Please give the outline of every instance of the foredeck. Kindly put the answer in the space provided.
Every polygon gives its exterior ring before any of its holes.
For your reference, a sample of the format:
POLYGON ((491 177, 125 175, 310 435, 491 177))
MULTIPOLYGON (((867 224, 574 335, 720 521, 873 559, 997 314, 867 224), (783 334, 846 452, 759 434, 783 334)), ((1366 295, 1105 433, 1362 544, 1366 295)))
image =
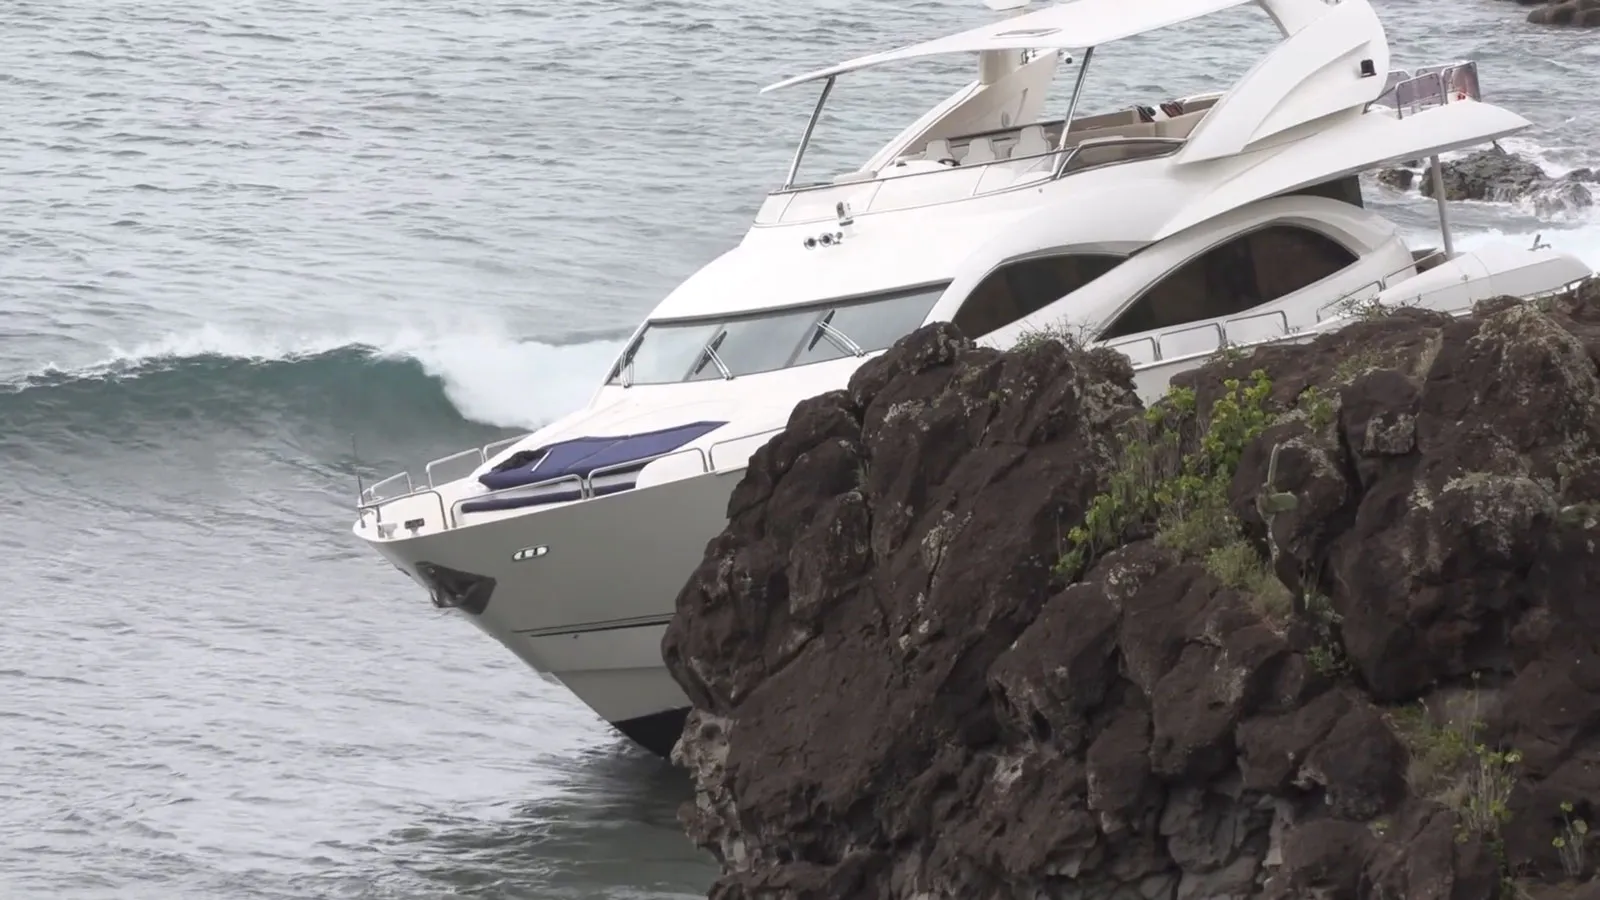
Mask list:
POLYGON ((420 480, 405 470, 363 488, 358 496, 356 530, 383 539, 431 534, 501 518, 634 489, 645 466, 656 465, 651 483, 743 469, 751 455, 782 427, 768 427, 623 461, 578 474, 571 474, 484 492, 470 473, 529 439, 527 435, 505 439, 480 447, 473 447, 427 462, 420 480))

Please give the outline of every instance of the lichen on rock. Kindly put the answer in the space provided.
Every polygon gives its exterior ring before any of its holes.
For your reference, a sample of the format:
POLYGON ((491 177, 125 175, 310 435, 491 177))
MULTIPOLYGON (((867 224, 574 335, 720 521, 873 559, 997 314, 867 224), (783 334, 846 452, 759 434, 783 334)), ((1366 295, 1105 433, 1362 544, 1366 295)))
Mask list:
POLYGON ((1219 898, 1496 898, 1590 878, 1596 853, 1574 830, 1600 807, 1600 527, 1600 290, 1591 283, 1553 300, 1487 303, 1463 319, 1413 309, 1365 319, 1311 342, 1228 355, 1177 379, 1167 401, 1142 408, 1125 357, 1046 339, 1006 353, 974 347, 949 324, 928 325, 862 367, 847 387, 800 403, 785 430, 756 454, 730 502, 728 524, 680 595, 662 653, 695 706, 674 757, 694 775, 697 798, 682 810, 688 834, 722 863, 713 898, 1197 900, 1219 898))

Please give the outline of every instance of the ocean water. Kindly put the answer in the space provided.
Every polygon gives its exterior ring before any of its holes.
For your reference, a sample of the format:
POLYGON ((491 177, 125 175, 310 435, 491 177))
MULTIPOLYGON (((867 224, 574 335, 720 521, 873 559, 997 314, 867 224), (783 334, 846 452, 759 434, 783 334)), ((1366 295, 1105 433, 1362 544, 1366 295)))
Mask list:
MULTIPOLYGON (((584 401, 632 325, 675 283, 739 238, 764 191, 780 180, 815 95, 809 87, 758 97, 759 86, 840 59, 978 23, 990 14, 974 0, 553 2, 549 0, 12 0, 0 5, 0 484, 0 834, 0 898, 664 898, 702 895, 714 870, 679 832, 673 810, 690 792, 677 771, 631 747, 559 688, 532 674, 465 622, 436 612, 418 590, 349 535, 357 465, 367 478, 542 423, 584 401)), ((1594 163, 1600 128, 1581 112, 1600 50, 1586 35, 1527 27, 1514 6, 1489 0, 1385 0, 1397 65, 1479 58, 1485 93, 1535 121, 1533 133, 1505 142, 1559 169, 1594 163)), ((1253 7, 1101 51, 1088 79, 1086 109, 1205 90, 1246 70, 1270 34, 1253 7)), ((842 83, 811 160, 846 165, 968 76, 965 62, 924 62, 842 83)), ((1600 219, 1578 213, 1542 222, 1517 205, 1464 204, 1455 215, 1463 243, 1534 236, 1600 264, 1600 219)), ((1372 187, 1373 201, 1425 236, 1432 207, 1372 187)))

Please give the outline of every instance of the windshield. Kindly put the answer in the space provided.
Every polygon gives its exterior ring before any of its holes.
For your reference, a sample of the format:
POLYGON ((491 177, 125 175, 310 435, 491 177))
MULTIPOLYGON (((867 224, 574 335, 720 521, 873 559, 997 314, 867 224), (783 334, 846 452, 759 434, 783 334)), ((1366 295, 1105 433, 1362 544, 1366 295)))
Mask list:
MULTIPOLYGON (((785 367, 788 351, 798 344, 814 326, 817 316, 815 308, 798 311, 729 321, 723 324, 721 332, 713 339, 712 346, 725 366, 733 375, 758 373, 785 367)), ((715 364, 709 363, 690 373, 690 381, 724 377, 715 364)))
POLYGON ((624 354, 608 380, 608 384, 652 384, 737 377, 883 350, 921 325, 948 283, 848 300, 718 319, 648 324, 624 354))

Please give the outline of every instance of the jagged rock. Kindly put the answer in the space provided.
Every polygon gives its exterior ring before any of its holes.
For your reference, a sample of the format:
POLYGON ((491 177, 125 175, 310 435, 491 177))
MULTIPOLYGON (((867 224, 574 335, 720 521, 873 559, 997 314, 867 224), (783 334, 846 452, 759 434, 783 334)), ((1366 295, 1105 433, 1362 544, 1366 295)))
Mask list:
POLYGON ((1141 410, 1124 357, 1044 342, 1010 353, 975 348, 947 324, 924 327, 860 370, 848 388, 800 403, 784 432, 757 453, 730 502, 730 521, 682 592, 662 649, 671 672, 696 704, 674 758, 694 775, 697 797, 681 811, 688 833, 723 865, 712 898, 1193 900, 1321 897, 1381 900, 1491 900, 1514 874, 1532 897, 1569 878, 1551 841, 1565 804, 1590 821, 1600 810, 1600 470, 1600 289, 1591 284, 1550 302, 1487 302, 1465 319, 1405 309, 1302 344, 1224 358, 1175 380, 1208 410, 1228 379, 1267 372, 1273 423, 1245 446, 1225 498, 1245 542, 1274 558, 1280 579, 1324 604, 1297 624, 1272 617, 1257 596, 1146 527, 1126 530, 1119 546, 1058 573, 1066 534, 1101 490, 1141 410), (1445 790, 1427 776, 1440 751, 1423 740, 1439 716, 1484 720, 1449 750, 1507 775, 1492 837, 1480 832, 1462 781, 1445 790), (1277 446, 1274 490, 1294 494, 1296 505, 1266 516, 1255 504, 1277 446), (1427 697, 1436 716, 1405 726, 1400 706, 1427 697), (1480 762, 1475 744, 1520 755, 1480 762))
POLYGON ((1409 191, 1415 182, 1416 174, 1409 169, 1401 168, 1386 168, 1379 171, 1376 177, 1380 183, 1399 191, 1409 191))
MULTIPOLYGON (((1498 202, 1528 202, 1539 215, 1590 208, 1595 199, 1582 169, 1560 177, 1551 177, 1536 163, 1497 146, 1441 163, 1441 176, 1446 199, 1452 201, 1468 200, 1498 202)), ((1434 197, 1434 187, 1429 172, 1425 169, 1416 179, 1421 195, 1434 197)), ((1390 183, 1397 188, 1399 176, 1390 176, 1390 183)), ((1600 4, 1600 0, 1582 0, 1582 2, 1600 4)), ((1546 9, 1540 8, 1534 14, 1544 13, 1546 9)))
POLYGON ((1528 22, 1535 24, 1562 26, 1594 27, 1600 26, 1600 0, 1564 0, 1564 2, 1551 3, 1532 10, 1528 16, 1528 22))
POLYGON ((1417 800, 1385 830, 1369 858, 1365 879, 1366 895, 1375 900, 1500 900, 1501 874, 1491 852, 1481 837, 1463 832, 1457 816, 1434 802, 1417 800))

